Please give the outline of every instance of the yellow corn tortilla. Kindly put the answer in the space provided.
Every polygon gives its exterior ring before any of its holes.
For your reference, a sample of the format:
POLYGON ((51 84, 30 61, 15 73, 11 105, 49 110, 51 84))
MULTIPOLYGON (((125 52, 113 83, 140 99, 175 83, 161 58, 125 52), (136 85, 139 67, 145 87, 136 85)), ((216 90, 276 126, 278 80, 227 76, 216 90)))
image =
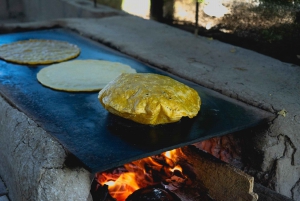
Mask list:
POLYGON ((37 65, 44 64, 48 64, 65 61, 77 57, 80 53, 80 48, 73 44, 63 41, 54 40, 34 39, 19 41, 7 44, 0 46, 0 58, 6 61, 21 64, 37 65))
POLYGON ((136 73, 135 69, 134 69, 127 65, 118 62, 114 62, 101 60, 73 60, 55 64, 53 64, 40 70, 37 75, 38 81, 43 85, 53 89, 58 90, 73 92, 80 92, 99 91, 104 87, 111 81, 123 73, 136 73))
POLYGON ((201 101, 200 97, 196 91, 188 86, 169 77, 161 75, 149 73, 138 73, 134 74, 123 74, 118 77, 107 85, 99 92, 98 99, 105 109, 114 114, 134 121, 143 124, 155 125, 176 122, 185 116, 191 118, 195 117, 200 109, 201 101))

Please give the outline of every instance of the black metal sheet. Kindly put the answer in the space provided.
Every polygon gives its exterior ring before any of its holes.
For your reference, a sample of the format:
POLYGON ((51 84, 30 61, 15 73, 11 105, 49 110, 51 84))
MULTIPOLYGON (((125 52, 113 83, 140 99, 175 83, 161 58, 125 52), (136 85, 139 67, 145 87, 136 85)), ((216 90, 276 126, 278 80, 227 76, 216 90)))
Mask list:
POLYGON ((34 66, 27 66, 9 63, 0 59, 0 91, 3 96, 37 123, 45 130, 56 138, 64 147, 78 158, 92 172, 102 171, 131 161, 204 140, 209 138, 234 132, 254 126, 269 118, 270 114, 245 105, 237 101, 233 100, 195 84, 151 67, 84 37, 70 31, 62 29, 53 29, 49 30, 40 30, 18 33, 5 34, 0 36, 0 45, 15 41, 35 38, 63 40, 78 45, 81 49, 81 55, 75 59, 95 59, 115 61, 130 65, 139 72, 148 72, 168 75, 196 89, 201 97, 202 101, 201 109, 198 115, 192 119, 184 118, 179 122, 170 124, 154 126, 141 125, 110 114, 102 107, 97 98, 98 93, 72 93, 52 90, 39 84, 36 78, 36 73, 46 65, 34 66))

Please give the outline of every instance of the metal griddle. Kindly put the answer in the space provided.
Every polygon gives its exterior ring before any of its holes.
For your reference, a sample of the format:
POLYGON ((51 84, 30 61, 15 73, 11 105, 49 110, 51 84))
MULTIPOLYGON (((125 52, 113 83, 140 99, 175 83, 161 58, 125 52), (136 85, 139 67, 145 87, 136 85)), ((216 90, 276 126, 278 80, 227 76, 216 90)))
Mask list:
POLYGON ((167 75, 184 83, 197 90, 202 100, 201 110, 194 119, 184 118, 179 122, 170 124, 154 126, 142 125, 110 114, 103 108, 97 98, 98 93, 72 93, 53 90, 43 86, 36 80, 36 74, 47 65, 33 66, 27 66, 10 63, 0 60, 0 94, 17 108, 31 118, 46 131, 53 136, 71 153, 84 164, 87 169, 93 173, 111 168, 139 159, 210 138, 227 134, 258 125, 269 118, 270 114, 251 107, 190 82, 151 67, 145 64, 70 31, 63 29, 50 29, 0 35, 0 45, 20 40, 31 39, 53 39, 66 41, 78 45, 81 49, 81 55, 75 59, 95 59, 115 61, 130 65, 139 72, 143 73, 147 72, 167 75))

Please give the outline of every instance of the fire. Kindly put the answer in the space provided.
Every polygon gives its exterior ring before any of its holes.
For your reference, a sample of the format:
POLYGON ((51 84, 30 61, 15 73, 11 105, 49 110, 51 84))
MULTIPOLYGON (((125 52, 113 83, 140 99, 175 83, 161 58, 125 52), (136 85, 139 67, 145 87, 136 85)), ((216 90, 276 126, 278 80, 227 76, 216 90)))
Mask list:
POLYGON ((130 172, 127 172, 127 173, 120 174, 122 175, 115 181, 109 181, 104 184, 108 185, 109 193, 110 191, 111 196, 118 200, 124 200, 132 193, 136 190, 140 188, 139 187, 135 180, 135 174, 130 172))
POLYGON ((182 170, 181 166, 177 165, 175 167, 170 170, 173 172, 176 170, 180 171, 181 173, 182 171, 182 170))
POLYGON ((175 160, 177 160, 179 156, 183 155, 182 151, 180 150, 182 149, 175 149, 168 151, 161 154, 168 158, 172 160, 178 162, 175 160))
POLYGON ((160 184, 163 180, 168 181, 172 176, 174 171, 178 171, 182 172, 182 167, 177 164, 178 156, 182 156, 183 154, 180 149, 175 149, 155 156, 149 157, 126 164, 123 166, 115 169, 100 173, 96 173, 96 178, 101 185, 107 185, 109 192, 112 197, 118 201, 125 201, 128 196, 138 189, 153 185, 160 184))

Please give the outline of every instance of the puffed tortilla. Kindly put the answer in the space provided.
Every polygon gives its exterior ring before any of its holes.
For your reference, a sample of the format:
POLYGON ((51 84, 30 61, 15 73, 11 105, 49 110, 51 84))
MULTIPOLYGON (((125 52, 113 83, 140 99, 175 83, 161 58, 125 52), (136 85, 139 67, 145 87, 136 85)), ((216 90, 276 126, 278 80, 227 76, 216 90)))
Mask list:
POLYGON ((37 65, 46 64, 50 64, 69 60, 76 57, 80 54, 80 48, 76 45, 63 41, 54 40, 36 39, 26 40, 18 41, 7 44, 0 46, 0 58, 6 61, 20 64, 37 65))
POLYGON ((201 101, 200 97, 197 91, 190 87, 169 77, 161 75, 149 73, 137 73, 135 74, 122 74, 103 88, 99 93, 98 98, 103 107, 110 112, 121 117, 143 124, 148 124, 153 125, 170 123, 179 121, 183 117, 187 117, 192 118, 196 116, 200 109, 201 101))
POLYGON ((53 89, 58 90, 72 92, 82 92, 99 91, 107 85, 111 81, 123 73, 136 73, 136 70, 127 65, 118 62, 114 62, 101 60, 73 60, 55 64, 53 64, 40 70, 37 75, 38 81, 43 85, 53 89))

